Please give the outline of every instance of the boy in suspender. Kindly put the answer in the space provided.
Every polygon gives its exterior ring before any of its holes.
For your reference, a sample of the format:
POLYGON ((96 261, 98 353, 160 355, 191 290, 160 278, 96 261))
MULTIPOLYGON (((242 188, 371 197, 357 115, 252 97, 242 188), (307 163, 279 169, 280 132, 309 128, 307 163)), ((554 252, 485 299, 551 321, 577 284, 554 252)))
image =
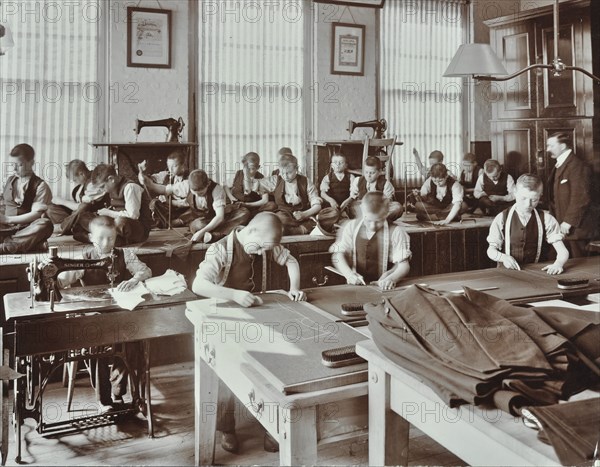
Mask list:
POLYGON ((554 264, 541 268, 549 274, 561 274, 569 256, 568 252, 562 240, 563 236, 557 221, 549 212, 536 209, 542 195, 543 185, 541 180, 537 175, 525 174, 518 178, 515 190, 515 204, 496 216, 491 226, 487 239, 489 246, 487 251, 488 257, 509 269, 520 269, 523 264, 536 263, 543 259, 547 244, 551 244, 556 251, 557 258, 554 264))
POLYGON ((514 180, 511 175, 503 171, 498 160, 488 159, 484 164, 484 173, 479 176, 476 183, 473 194, 475 198, 479 200, 478 205, 485 215, 494 215, 494 216, 509 206, 514 202, 514 180))
POLYGON ((387 290, 393 289, 401 278, 406 276, 409 271, 409 260, 411 256, 409 236, 400 226, 389 225, 387 219, 389 208, 387 198, 380 192, 369 192, 364 195, 362 202, 362 218, 348 221, 342 228, 335 243, 331 247, 329 251, 333 253, 332 263, 345 277, 349 284, 358 285, 366 285, 376 281, 380 289, 387 290))

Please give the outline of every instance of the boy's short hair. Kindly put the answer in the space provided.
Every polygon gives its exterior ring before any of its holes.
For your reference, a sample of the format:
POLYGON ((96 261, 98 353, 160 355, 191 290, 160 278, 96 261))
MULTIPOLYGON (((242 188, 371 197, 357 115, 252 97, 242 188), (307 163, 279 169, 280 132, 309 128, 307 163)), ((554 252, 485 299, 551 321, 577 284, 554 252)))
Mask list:
POLYGON ((249 163, 253 163, 256 165, 260 165, 260 156, 255 152, 248 152, 248 153, 244 155, 242 159, 242 163, 245 165, 249 163))
POLYGON ((442 163, 436 163, 431 166, 430 174, 432 178, 446 178, 448 175, 448 171, 446 166, 442 163))
POLYGON ((438 150, 434 150, 429 154, 428 159, 433 159, 437 160, 438 164, 442 162, 444 158, 444 154, 440 151, 438 150))
POLYGON ((248 224, 248 227, 252 228, 256 228, 260 225, 262 227, 266 226, 276 234, 279 241, 283 235, 284 226, 281 220, 275 213, 267 212, 262 212, 257 214, 252 218, 248 224))
POLYGON ((167 159, 168 160, 174 160, 180 164, 178 165, 186 165, 187 161, 187 157, 184 153, 184 152, 178 149, 175 150, 168 154, 167 159))
POLYGON ((346 156, 343 153, 338 152, 334 153, 331 157, 333 160, 333 157, 340 157, 344 159, 345 160, 346 160, 346 156))
POLYGON ((21 143, 13 147, 10 153, 10 157, 21 157, 25 160, 29 162, 33 160, 35 155, 35 151, 34 151, 33 147, 25 143, 21 143))
POLYGON ((190 190, 197 191, 201 190, 207 187, 209 183, 209 178, 207 174, 203 169, 197 169, 192 171, 189 175, 188 181, 190 190))
POLYGON ((527 173, 522 175, 518 178, 516 182, 516 186, 525 188, 531 191, 543 191, 543 183, 540 177, 535 174, 527 173))
POLYGON ((553 134, 548 138, 556 138, 558 143, 561 144, 565 144, 568 148, 572 148, 572 138, 570 134, 563 132, 558 132, 553 134))
POLYGON ((281 147, 278 152, 278 155, 280 156, 287 155, 285 154, 293 155, 293 151, 288 147, 281 147))
POLYGON ((297 169, 298 165, 298 161, 296 157, 294 155, 290 154, 285 154, 283 155, 282 155, 279 161, 279 166, 282 167, 287 167, 292 166, 297 169))
POLYGON ((110 176, 115 177, 117 176, 116 169, 113 165, 107 164, 100 164, 94 168, 91 174, 91 180, 93 184, 104 183, 110 176))
POLYGON ((96 216, 91 220, 89 224, 89 228, 90 232, 95 228, 102 227, 110 228, 116 230, 115 220, 113 218, 106 216, 96 216))
POLYGON ((485 173, 491 173, 496 171, 496 170, 500 171, 501 167, 500 163, 496 160, 492 159, 489 159, 485 161, 484 165, 484 169, 485 173))
POLYGON ((81 173, 85 173, 86 175, 90 175, 90 171, 84 161, 77 159, 76 159, 69 162, 67 167, 67 171, 69 175, 81 173))
POLYGON ((364 165, 366 166, 373 167, 377 168, 377 170, 381 170, 381 162, 379 158, 374 156, 368 156, 365 161, 364 165))
POLYGON ((384 216, 382 217, 387 217, 389 206, 388 200, 384 196, 382 192, 375 191, 371 192, 367 192, 362 199, 361 206, 361 210, 365 213, 369 213, 384 216))
POLYGON ((463 157, 463 161, 470 162, 477 162, 476 156, 474 153, 468 152, 466 153, 465 153, 463 157))

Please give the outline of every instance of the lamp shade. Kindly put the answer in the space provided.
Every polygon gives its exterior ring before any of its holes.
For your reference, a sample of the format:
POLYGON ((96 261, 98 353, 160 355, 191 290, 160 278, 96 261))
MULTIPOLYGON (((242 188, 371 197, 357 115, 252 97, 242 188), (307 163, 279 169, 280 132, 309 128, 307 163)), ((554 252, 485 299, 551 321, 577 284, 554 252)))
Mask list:
POLYGON ((489 44, 471 43, 473 44, 465 44, 461 45, 450 63, 443 76, 446 77, 462 77, 474 75, 508 75, 508 73, 498 57, 489 44))
POLYGON ((14 42, 10 28, 5 24, 0 24, 0 55, 4 55, 8 48, 14 47, 14 42))

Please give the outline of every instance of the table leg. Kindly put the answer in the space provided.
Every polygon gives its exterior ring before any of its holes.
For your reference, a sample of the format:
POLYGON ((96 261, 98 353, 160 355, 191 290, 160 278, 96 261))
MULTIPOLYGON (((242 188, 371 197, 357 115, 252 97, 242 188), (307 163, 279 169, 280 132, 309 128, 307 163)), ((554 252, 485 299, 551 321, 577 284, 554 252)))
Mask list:
MULTIPOLYGON (((26 394, 25 395, 27 384, 26 377, 19 378, 14 381, 14 411, 13 415, 14 419, 14 433, 17 450, 15 459, 16 463, 21 463, 21 448, 22 438, 21 434, 22 420, 22 411, 24 406, 26 394)), ((15 357, 15 363, 16 371, 20 373, 22 372, 20 362, 22 361, 21 357, 15 357)))
MULTIPOLYGON (((8 381, 0 381, 0 416, 1 424, 0 428, 2 432, 1 439, 0 453, 1 459, 1 465, 5 465, 8 453, 8 402, 8 381)), ((3 344, 3 329, 0 327, 0 366, 3 366, 8 363, 8 358, 5 358, 3 344)))
POLYGON ((151 395, 150 355, 150 340, 147 339, 143 341, 144 374, 142 394, 144 397, 144 402, 146 410, 146 415, 148 426, 148 435, 150 438, 154 438, 154 431, 151 395))
POLYGON ((213 370, 202 358, 198 353, 200 352, 201 334, 201 328, 196 327, 195 334, 195 346, 196 350, 195 361, 195 372, 194 376, 195 380, 194 390, 195 394, 195 461, 196 465, 214 465, 215 441, 218 399, 218 386, 219 378, 213 370))
POLYGON ((377 466, 386 465, 408 465, 409 432, 410 424, 399 415, 393 412, 390 407, 390 375, 380 368, 369 362, 369 465, 377 466))
POLYGON ((317 436, 316 407, 310 407, 296 408, 292 407, 280 408, 280 420, 282 420, 282 428, 279 439, 280 445, 280 466, 305 465, 316 465, 317 459, 317 436))

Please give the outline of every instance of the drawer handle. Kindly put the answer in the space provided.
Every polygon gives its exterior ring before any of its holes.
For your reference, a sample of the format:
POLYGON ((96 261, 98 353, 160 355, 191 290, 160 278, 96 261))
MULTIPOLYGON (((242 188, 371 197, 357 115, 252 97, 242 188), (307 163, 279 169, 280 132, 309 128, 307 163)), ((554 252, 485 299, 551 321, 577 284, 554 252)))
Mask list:
POLYGON ((215 359, 216 355, 214 347, 210 350, 209 344, 205 344, 204 347, 204 352, 206 361, 209 365, 214 366, 215 364, 215 359))
POLYGON ((320 287, 326 285, 328 281, 328 275, 324 275, 324 279, 323 282, 319 283, 317 277, 315 276, 312 277, 312 282, 316 285, 320 287))
POLYGON ((256 399, 254 389, 252 389, 249 393, 248 395, 250 403, 250 406, 255 413, 256 415, 260 415, 264 409, 264 401, 262 400, 256 402, 256 399))

